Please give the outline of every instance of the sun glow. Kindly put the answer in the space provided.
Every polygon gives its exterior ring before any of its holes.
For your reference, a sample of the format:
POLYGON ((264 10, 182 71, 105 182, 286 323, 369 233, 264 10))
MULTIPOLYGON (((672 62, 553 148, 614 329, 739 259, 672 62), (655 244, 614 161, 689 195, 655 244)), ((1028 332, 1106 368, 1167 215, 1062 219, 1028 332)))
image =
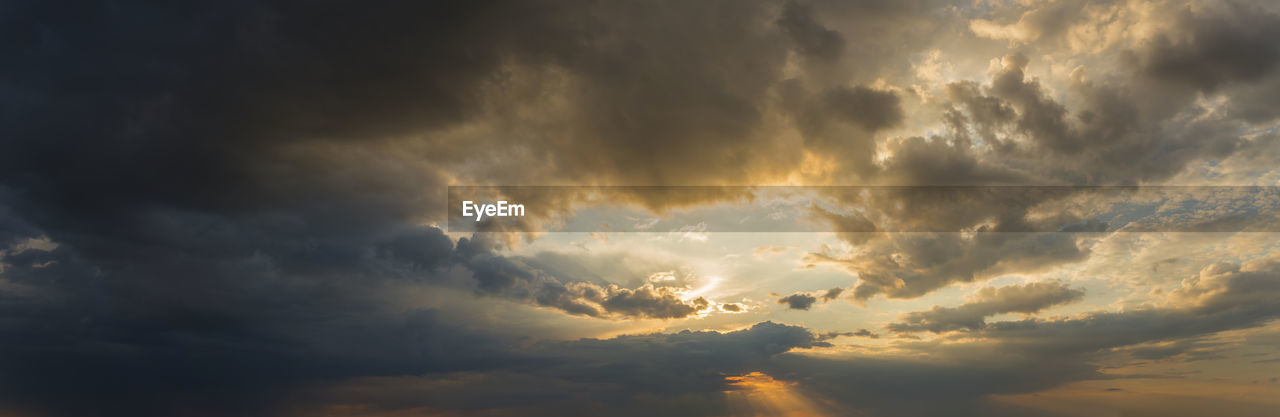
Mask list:
POLYGON ((766 374, 759 372, 752 372, 739 376, 728 376, 724 379, 734 388, 726 392, 731 416, 750 416, 754 417, 773 416, 800 417, 823 416, 831 415, 822 406, 799 391, 795 382, 779 381, 766 374))

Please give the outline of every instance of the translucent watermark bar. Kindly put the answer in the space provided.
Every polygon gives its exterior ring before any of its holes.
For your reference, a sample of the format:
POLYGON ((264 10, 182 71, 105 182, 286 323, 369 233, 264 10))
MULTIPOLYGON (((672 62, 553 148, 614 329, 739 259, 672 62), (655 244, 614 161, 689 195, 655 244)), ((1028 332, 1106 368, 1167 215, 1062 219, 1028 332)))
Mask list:
POLYGON ((533 232, 812 232, 862 233, 951 232, 974 233, 1056 232, 1280 232, 1280 187, 1268 186, 452 186, 448 188, 448 230, 454 232, 520 231, 533 232))

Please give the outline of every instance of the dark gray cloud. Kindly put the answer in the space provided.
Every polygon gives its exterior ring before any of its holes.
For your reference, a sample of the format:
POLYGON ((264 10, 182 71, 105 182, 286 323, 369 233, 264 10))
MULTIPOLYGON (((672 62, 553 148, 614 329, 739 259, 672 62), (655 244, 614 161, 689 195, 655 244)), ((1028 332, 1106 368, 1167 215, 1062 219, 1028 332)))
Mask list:
POLYGON ((804 293, 797 293, 782 297, 777 300, 777 304, 786 305, 789 309, 803 310, 807 310, 817 301, 817 297, 804 293))
MULTIPOLYGON (((179 407, 217 414, 277 414, 286 394, 316 381, 335 381, 357 377, 479 370, 512 365, 521 355, 509 347, 512 337, 478 332, 462 324, 445 322, 436 311, 405 311, 398 306, 396 288, 419 285, 472 287, 480 295, 507 298, 587 316, 677 318, 711 307, 703 299, 684 303, 667 289, 648 286, 632 289, 581 282, 563 283, 513 258, 501 257, 490 239, 462 239, 456 247, 437 229, 407 230, 378 241, 310 242, 303 244, 280 238, 263 241, 265 249, 221 255, 195 250, 217 243, 216 239, 247 240, 253 235, 234 231, 186 235, 178 228, 163 236, 174 254, 157 259, 155 250, 139 246, 116 245, 117 256, 91 263, 71 246, 59 242, 55 248, 10 251, 1 258, 5 291, 0 294, 0 309, 10 318, 0 329, 7 337, 0 389, 7 399, 0 406, 37 413, 82 415, 91 411, 100 415, 172 414, 179 407), (451 270, 465 270, 465 280, 453 282, 451 270), (103 378, 81 378, 86 372, 103 378), (130 375, 123 383, 115 375, 130 375)), ((204 219, 193 227, 208 228, 216 219, 204 219)))
POLYGON ((985 287, 973 294, 973 300, 954 308, 936 307, 926 311, 908 313, 897 322, 891 323, 887 326, 889 330, 902 333, 924 331, 939 333, 954 330, 977 330, 986 326, 985 318, 998 314, 1011 313, 1033 314, 1053 306, 1077 301, 1083 298, 1084 294, 1083 290, 1073 289, 1057 282, 1038 282, 1022 285, 1012 285, 1001 287, 985 287))
POLYGON ((839 120, 862 127, 867 130, 873 131, 896 126, 902 122, 903 116, 898 96, 892 92, 876 90, 861 86, 851 88, 837 88, 829 90, 825 93, 823 100, 828 111, 839 120))
POLYGON ((7 248, 24 239, 47 237, 58 248, 5 254, 1 299, 5 406, 41 414, 172 415, 181 410, 238 415, 269 414, 283 391, 315 381, 489 366, 503 360, 486 339, 428 313, 404 313, 390 288, 415 284, 468 286, 484 296, 504 297, 586 316, 675 318, 708 306, 705 300, 681 301, 666 287, 614 287, 565 277, 566 269, 545 272, 525 260, 498 256, 495 243, 473 238, 454 243, 436 228, 418 226, 439 219, 447 181, 529 179, 525 172, 451 170, 452 165, 526 158, 547 162, 548 176, 634 179, 644 184, 740 177, 762 161, 788 163, 756 131, 762 101, 791 48, 776 22, 779 9, 737 2, 687 4, 671 11, 618 3, 567 2, 517 6, 477 2, 399 2, 370 8, 346 2, 304 6, 274 2, 165 6, 135 2, 89 2, 71 10, 42 2, 14 2, 0 11, 1 45, 18 52, 0 64, 0 196, 0 244, 7 248), (569 103, 561 109, 572 124, 542 126, 522 144, 502 132, 485 139, 449 137, 450 130, 474 122, 529 133, 515 111, 553 89, 569 103))
POLYGON ((838 230, 837 234, 841 239, 851 243, 862 243, 877 237, 877 226, 863 215, 858 213, 843 214, 825 210, 815 205, 810 207, 810 212, 814 217, 827 223, 832 230, 838 230))
POLYGON ((1273 41, 1280 36, 1280 16, 1246 3, 1230 2, 1209 11, 1194 11, 1189 8, 1177 12, 1172 30, 1158 35, 1136 53, 1138 69, 1144 75, 1172 83, 1185 85, 1202 91, 1211 92, 1228 83, 1251 83, 1273 74, 1280 59, 1280 46, 1273 41))
MULTIPOLYGON (((414 335, 415 326, 391 326, 404 318, 380 309, 389 295, 378 286, 404 282, 470 286, 482 295, 508 298, 587 316, 675 318, 706 307, 706 300, 680 301, 665 287, 617 287, 574 280, 569 269, 544 271, 534 262, 497 256, 492 242, 470 239, 454 244, 438 230, 416 225, 438 219, 448 180, 530 179, 526 172, 449 170, 452 165, 528 157, 549 163, 547 176, 617 178, 660 183, 740 177, 758 162, 788 162, 752 132, 761 124, 759 107, 791 47, 776 22, 780 8, 737 2, 688 4, 670 12, 632 4, 577 2, 516 6, 476 2, 399 2, 372 8, 342 2, 304 7, 276 2, 165 6, 133 2, 89 2, 72 11, 41 2, 14 2, 0 12, 6 49, 22 51, 3 60, 0 107, 0 239, 7 248, 20 239, 48 236, 59 248, 6 255, 4 278, 26 292, 4 293, 7 391, 42 406, 57 393, 69 414, 82 415, 98 404, 103 415, 170 414, 182 398, 152 405, 138 396, 113 399, 103 379, 58 389, 57 382, 78 367, 136 378, 120 387, 149 388, 168 380, 198 397, 200 383, 227 396, 211 403, 248 409, 271 402, 225 383, 234 371, 273 361, 288 369, 263 368, 262 383, 289 385, 317 367, 297 351, 378 331, 383 339, 414 335), (572 123, 542 126, 521 145, 502 132, 486 139, 448 137, 450 130, 477 121, 531 132, 515 112, 553 89, 572 123), (182 378, 163 378, 160 369, 167 366, 182 378)), ((397 363, 369 360, 377 369, 353 365, 334 376, 376 375, 398 367, 397 363)), ((439 339, 430 322, 414 344, 439 339)), ((417 354, 447 364, 451 357, 428 349, 417 354)), ((425 367, 404 366, 399 372, 425 372, 425 367)))
POLYGON ((822 338, 801 327, 762 321, 746 329, 729 332, 690 331, 621 336, 613 338, 537 343, 519 353, 534 360, 507 370, 432 375, 416 380, 395 379, 393 385, 353 393, 327 387, 317 395, 325 399, 324 404, 363 405, 373 402, 382 411, 409 410, 422 407, 453 412, 527 416, 600 414, 638 416, 658 414, 683 416, 704 415, 724 415, 730 412, 724 394, 742 389, 725 378, 760 370, 795 349, 829 347, 822 338), (394 394, 380 398, 378 393, 389 391, 394 394))
POLYGON ((820 300, 824 303, 838 299, 845 290, 843 287, 834 287, 827 290, 814 292, 802 292, 780 297, 777 301, 778 304, 788 306, 789 309, 800 310, 809 310, 814 304, 820 300))
POLYGON ((560 342, 536 345, 523 353, 537 359, 522 366, 488 372, 429 375, 424 378, 355 382, 352 390, 326 388, 319 395, 329 403, 350 406, 376 405, 381 412, 426 408, 497 415, 553 415, 605 413, 612 415, 719 415, 729 413, 727 396, 748 388, 734 385, 730 378, 761 371, 787 385, 787 394, 809 401, 822 412, 837 414, 860 412, 886 416, 935 415, 943 411, 958 415, 1024 415, 981 400, 985 395, 1029 393, 1069 382, 1101 377, 1094 367, 1074 360, 1038 362, 1039 358, 1017 357, 996 358, 984 356, 981 362, 955 361, 942 363, 916 360, 851 358, 833 359, 796 354, 795 349, 828 347, 826 340, 855 334, 836 332, 816 334, 799 327, 766 322, 736 332, 682 332, 560 342))
POLYGON ((681 300, 672 291, 650 286, 644 286, 633 290, 622 288, 610 288, 608 292, 600 302, 606 311, 624 316, 646 317, 663 319, 682 318, 690 316, 701 310, 709 309, 709 301, 700 297, 688 302, 681 300))
POLYGON ((793 1, 788 1, 783 8, 782 13, 776 23, 790 38, 796 45, 796 49, 803 55, 820 59, 829 60, 836 59, 842 54, 845 42, 840 33, 825 27, 816 21, 812 7, 793 1))
POLYGON ((873 89, 863 85, 823 87, 810 85, 798 79, 787 79, 778 86, 784 111, 792 116, 795 125, 803 137, 805 147, 824 154, 840 155, 841 169, 853 178, 869 178, 874 172, 875 140, 877 131, 899 125, 903 119, 901 100, 895 92, 873 89))

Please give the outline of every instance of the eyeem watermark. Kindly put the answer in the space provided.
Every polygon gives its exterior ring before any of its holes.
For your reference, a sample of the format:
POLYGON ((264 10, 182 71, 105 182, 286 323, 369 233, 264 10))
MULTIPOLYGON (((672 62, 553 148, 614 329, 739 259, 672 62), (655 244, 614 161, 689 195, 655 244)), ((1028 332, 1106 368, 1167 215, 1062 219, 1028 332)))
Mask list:
POLYGON ((462 216, 469 218, 474 217, 477 222, 486 217, 523 217, 525 212, 523 204, 514 204, 504 200, 499 201, 495 204, 476 204, 472 201, 468 200, 462 202, 462 216))

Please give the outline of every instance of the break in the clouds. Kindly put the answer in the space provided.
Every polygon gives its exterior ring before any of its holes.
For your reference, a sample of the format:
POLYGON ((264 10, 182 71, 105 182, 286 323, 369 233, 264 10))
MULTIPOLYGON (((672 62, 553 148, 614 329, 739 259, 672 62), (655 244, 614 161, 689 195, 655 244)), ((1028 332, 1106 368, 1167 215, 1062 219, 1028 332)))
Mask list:
POLYGON ((24 416, 273 415, 1091 415, 1113 409, 1160 415, 1270 415, 1277 406, 1276 239, 1237 223, 1273 221, 1277 201, 1266 192, 1228 198, 1211 192, 1179 200, 1105 200, 1085 186, 1277 186, 1280 156, 1280 8, 1268 1, 1133 0, 1129 1, 556 1, 514 4, 482 1, 296 4, 271 0, 197 4, 8 2, 0 11, 0 251, 0 414, 24 416), (451 185, 523 185, 527 215, 512 223, 485 222, 464 233, 447 227, 451 185), (706 223, 753 224, 761 219, 817 225, 811 233, 714 233, 706 223), (543 233, 547 225, 597 221, 614 209, 631 220, 584 233, 543 233), (1007 186, 1050 186, 1027 198, 993 199, 949 190, 1007 186), (766 198, 733 186, 815 185, 813 196, 766 198), (538 193, 537 186, 623 186, 596 192, 538 193), (895 186, 866 191, 830 185, 895 186))
MULTIPOLYGON (((668 285, 662 281, 647 283, 634 289, 621 287, 615 284, 600 285, 586 280, 595 276, 583 277, 575 281, 568 281, 531 265, 529 261, 507 257, 494 253, 496 243, 483 234, 460 239, 456 249, 443 255, 454 261, 471 276, 473 285, 478 293, 523 300, 537 305, 555 308, 570 314, 594 317, 635 317, 664 319, 683 318, 712 307, 707 299, 700 297, 686 301, 680 297, 683 288, 668 285)), ((430 229, 430 233, 444 240, 444 246, 450 243, 438 229, 430 229)), ((406 251, 418 251, 415 256, 433 248, 416 247, 406 251)))

